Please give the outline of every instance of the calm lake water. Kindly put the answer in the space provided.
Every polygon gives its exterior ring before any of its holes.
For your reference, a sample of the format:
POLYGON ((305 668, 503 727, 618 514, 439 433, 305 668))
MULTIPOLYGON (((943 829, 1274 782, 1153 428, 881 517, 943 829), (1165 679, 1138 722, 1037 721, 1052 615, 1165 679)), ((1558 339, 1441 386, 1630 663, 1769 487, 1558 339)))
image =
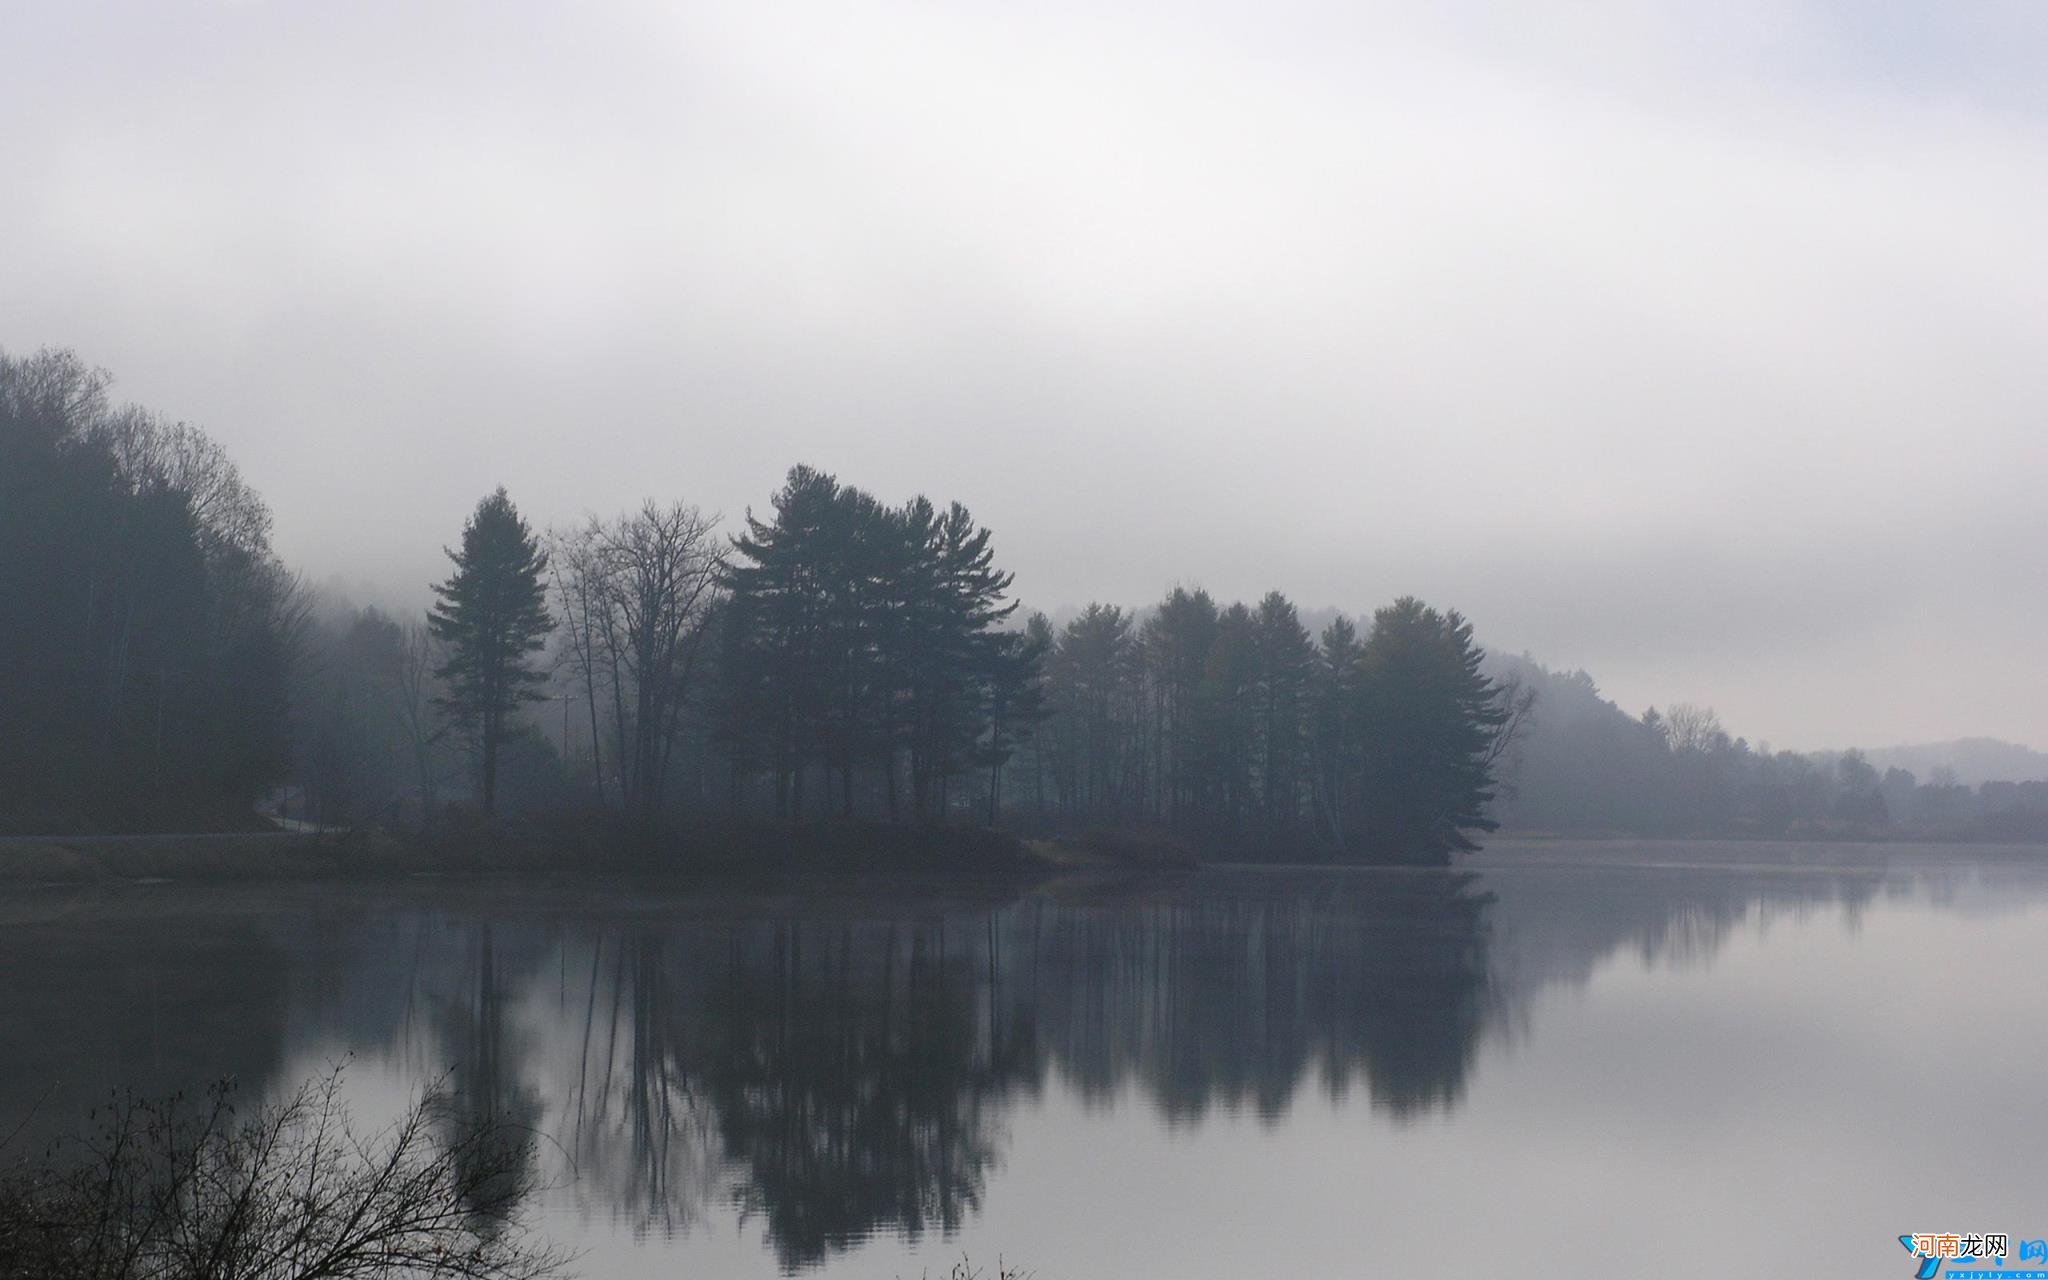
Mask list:
POLYGON ((1451 872, 1216 869, 1177 882, 1120 885, 701 894, 628 886, 541 892, 464 885, 18 890, 0 896, 0 1134, 30 1115, 30 1135, 70 1119, 115 1084, 162 1091, 230 1074, 259 1097, 287 1090, 345 1055, 358 1114, 382 1114, 443 1073, 466 1103, 526 1120, 547 1179, 535 1219, 593 1277, 912 1276, 999 1254, 1049 1280, 1383 1275, 1910 1276, 1899 1233, 1977 1230, 2048 1238, 2048 851, 1894 846, 1503 842, 1451 872))

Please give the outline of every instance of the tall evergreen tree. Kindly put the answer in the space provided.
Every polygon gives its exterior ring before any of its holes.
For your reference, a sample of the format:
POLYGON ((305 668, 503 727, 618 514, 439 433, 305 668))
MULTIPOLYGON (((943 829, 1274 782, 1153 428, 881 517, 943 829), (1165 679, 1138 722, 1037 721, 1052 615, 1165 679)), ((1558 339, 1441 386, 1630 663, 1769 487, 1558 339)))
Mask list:
POLYGON ((1057 635, 1048 616, 1042 612, 1035 612, 1026 620, 1022 641, 1034 652, 1027 697, 1032 716, 1032 732, 1020 744, 1028 757, 1019 763, 1035 814, 1041 820, 1047 816, 1049 769, 1053 754, 1049 726, 1054 722, 1056 713, 1052 700, 1053 684, 1048 673, 1048 661, 1057 642, 1057 635))
POLYGON ((1347 846, 1350 832, 1363 828, 1360 806, 1363 726, 1360 721, 1363 708, 1360 644, 1355 623, 1341 615, 1330 623, 1322 635, 1314 678, 1310 724, 1313 782, 1312 791, 1317 833, 1330 846, 1341 849, 1347 846))
POLYGON ((1494 792, 1491 746, 1506 716, 1493 682, 1481 670, 1485 652, 1474 642, 1471 624, 1455 611, 1441 612, 1405 596, 1375 613, 1372 629, 1361 650, 1367 838, 1375 856, 1397 860, 1436 861, 1451 852, 1476 849, 1467 832, 1497 829, 1486 810, 1494 792))
POLYGON ((989 535, 959 503, 942 510, 921 497, 893 509, 821 472, 799 465, 775 496, 772 519, 749 517, 726 576, 731 598, 722 656, 724 734, 742 773, 764 769, 774 774, 778 813, 804 812, 805 777, 820 777, 826 805, 836 785, 839 811, 850 818, 857 809, 856 775, 881 779, 891 817, 900 814, 899 773, 907 765, 912 814, 925 820, 945 814, 948 781, 978 767, 1001 768, 1032 718, 1026 686, 1034 681, 1039 648, 1016 649, 1002 625, 1015 607, 1004 599, 1012 577, 994 567, 989 535))
POLYGON ((1234 839, 1243 833, 1255 809, 1254 770, 1258 744, 1253 702, 1257 673, 1255 624, 1250 609, 1236 602, 1220 613, 1216 639, 1210 651, 1201 694, 1201 745, 1205 773, 1211 784, 1212 822, 1234 839))
POLYGON ((923 803, 936 783, 939 789, 938 812, 943 816, 946 783, 977 763, 977 747, 988 723, 987 709, 994 683, 1005 684, 1005 698, 1024 671, 1006 660, 1007 634, 999 628, 1017 606, 1004 600, 1013 576, 994 568, 989 529, 977 527, 967 509, 956 501, 933 524, 929 574, 924 576, 932 597, 919 612, 931 628, 927 640, 936 662, 922 669, 918 722, 913 742, 914 791, 923 803))
POLYGON ((1051 706, 1057 718, 1051 747, 1052 775, 1064 809, 1072 816, 1112 821, 1125 819, 1144 771, 1137 758, 1143 742, 1133 726, 1142 699, 1140 654, 1130 617, 1121 607, 1092 604, 1063 629, 1048 665, 1051 706))
POLYGON ((552 628, 542 576, 549 559, 502 487, 481 501, 464 527, 461 548, 447 552, 456 569, 448 580, 433 587, 439 599, 429 615, 432 631, 447 647, 448 659, 437 671, 447 690, 436 702, 448 720, 473 736, 479 752, 481 805, 486 814, 495 810, 498 767, 508 719, 523 702, 537 699, 546 676, 529 665, 531 655, 542 649, 552 628))
POLYGON ((1216 640, 1219 612, 1208 592, 1176 587, 1148 618, 1142 630, 1145 663, 1150 679, 1157 781, 1156 813, 1171 821, 1198 812, 1211 792, 1201 772, 1201 695, 1210 651, 1216 640))
POLYGON ((844 611, 830 598, 839 568, 828 553, 845 518, 838 482, 831 476, 799 464, 772 498, 773 517, 764 521, 748 512, 745 531, 733 539, 734 555, 725 575, 732 606, 725 646, 728 697, 739 700, 728 712, 733 728, 749 741, 733 743, 738 756, 772 773, 778 817, 802 811, 805 769, 824 760, 829 716, 826 709, 834 683, 828 631, 844 626, 844 611))
POLYGON ((1029 627, 1025 631, 996 633, 987 649, 984 674, 986 731, 977 749, 977 762, 988 767, 987 820, 992 827, 998 821, 1001 804, 1003 771, 1020 746, 1033 738, 1047 714, 1041 670, 1048 640, 1039 630, 1029 627))
POLYGON ((1257 664, 1256 709, 1261 750, 1260 779, 1262 825, 1268 840, 1290 845, 1295 837, 1304 785, 1308 716, 1316 662, 1316 650, 1292 603, 1275 590, 1263 598, 1254 617, 1254 642, 1257 664))

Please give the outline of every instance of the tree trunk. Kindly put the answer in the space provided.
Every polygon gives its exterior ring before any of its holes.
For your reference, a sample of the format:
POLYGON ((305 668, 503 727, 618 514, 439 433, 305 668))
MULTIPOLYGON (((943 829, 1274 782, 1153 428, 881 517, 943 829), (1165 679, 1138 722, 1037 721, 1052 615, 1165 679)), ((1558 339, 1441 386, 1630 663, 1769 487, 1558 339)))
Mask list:
POLYGON ((495 709, 487 709, 484 718, 482 736, 481 787, 481 805, 483 813, 487 816, 494 814, 498 739, 499 734, 498 717, 495 709))

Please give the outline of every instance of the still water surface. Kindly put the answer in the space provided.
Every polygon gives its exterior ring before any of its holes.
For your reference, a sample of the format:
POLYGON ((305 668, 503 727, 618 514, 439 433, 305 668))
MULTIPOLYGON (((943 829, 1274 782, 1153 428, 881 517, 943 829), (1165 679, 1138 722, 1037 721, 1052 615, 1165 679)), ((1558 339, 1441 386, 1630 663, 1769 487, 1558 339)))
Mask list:
POLYGON ((163 1091, 233 1074, 247 1094, 274 1095, 344 1057, 359 1113, 394 1112, 421 1083, 444 1075, 466 1104, 530 1123, 545 1177, 535 1218, 594 1277, 906 1276, 1000 1255, 1048 1280, 1356 1275, 1909 1275, 1900 1232, 1993 1230, 2048 1237, 2048 851, 1890 846, 1503 842, 1451 873, 1224 868, 1168 883, 714 894, 619 886, 545 892, 458 885, 13 891, 0 899, 0 1131, 55 1126, 118 1084, 163 1091))

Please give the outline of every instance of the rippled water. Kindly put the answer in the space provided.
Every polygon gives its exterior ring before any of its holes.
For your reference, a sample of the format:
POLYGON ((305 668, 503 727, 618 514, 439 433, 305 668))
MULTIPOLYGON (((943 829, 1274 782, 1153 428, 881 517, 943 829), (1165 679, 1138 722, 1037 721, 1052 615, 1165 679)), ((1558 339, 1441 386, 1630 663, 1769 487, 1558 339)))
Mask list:
POLYGON ((373 888, 35 890, 0 897, 0 1130, 59 1128, 112 1085, 169 1090, 231 1073, 257 1094, 285 1090, 346 1054, 357 1108, 378 1113, 443 1074, 467 1104, 529 1122, 548 1189, 534 1209, 546 1233, 583 1251, 583 1275, 741 1277, 801 1269, 884 1280, 1000 1255, 1048 1279, 1432 1274, 1909 1276, 1900 1232, 1993 1230, 2048 1237, 2048 1106, 2048 851, 1903 846, 1503 843, 1450 872, 1216 869, 1174 882, 704 894, 625 885, 545 892, 435 883, 373 888))

